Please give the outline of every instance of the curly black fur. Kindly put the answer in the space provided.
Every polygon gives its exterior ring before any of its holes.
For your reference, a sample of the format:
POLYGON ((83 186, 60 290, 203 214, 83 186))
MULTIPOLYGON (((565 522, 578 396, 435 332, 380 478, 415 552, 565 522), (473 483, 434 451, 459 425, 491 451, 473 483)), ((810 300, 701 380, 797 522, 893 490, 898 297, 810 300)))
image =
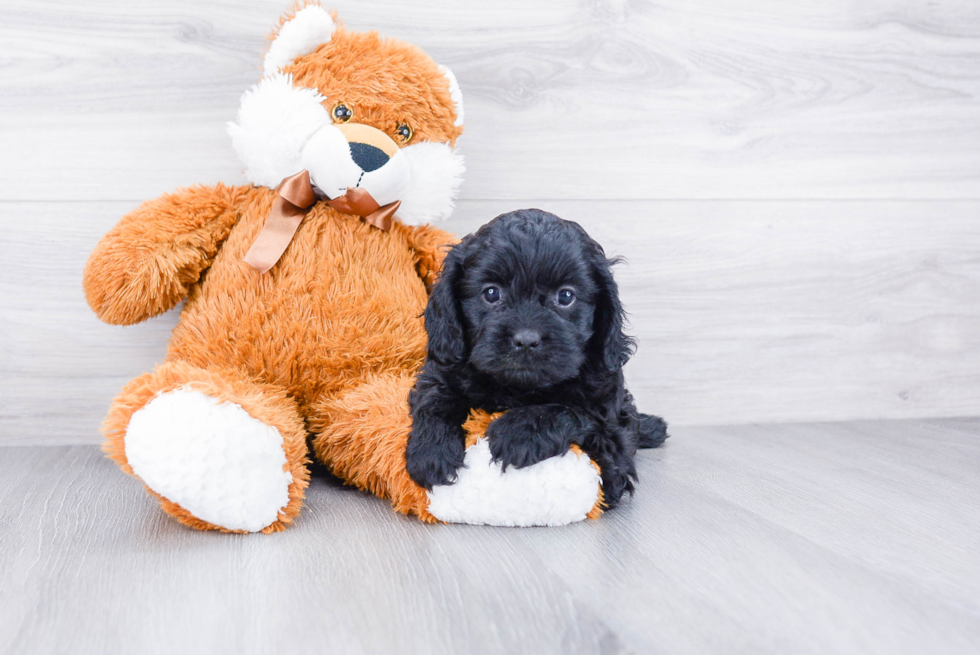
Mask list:
POLYGON ((490 424, 487 434, 492 456, 504 466, 524 467, 563 453, 575 442, 601 467, 605 500, 610 508, 633 490, 636 473, 634 458, 637 447, 658 447, 667 436, 664 420, 639 413, 625 385, 622 368, 634 351, 634 343, 624 332, 624 313, 612 273, 613 260, 607 259, 601 247, 577 224, 534 208, 501 215, 464 239, 447 256, 439 280, 433 288, 425 314, 428 345, 426 361, 409 399, 414 420, 406 451, 408 474, 425 488, 454 482, 465 452, 462 426, 471 408, 507 413, 490 424))

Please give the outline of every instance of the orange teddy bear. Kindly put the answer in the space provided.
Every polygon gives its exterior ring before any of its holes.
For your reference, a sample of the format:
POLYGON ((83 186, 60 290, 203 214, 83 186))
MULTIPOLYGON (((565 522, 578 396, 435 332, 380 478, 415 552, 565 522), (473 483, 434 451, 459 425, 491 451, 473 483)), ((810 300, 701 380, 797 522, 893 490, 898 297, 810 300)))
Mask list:
POLYGON ((243 96, 237 122, 228 126, 235 148, 245 165, 249 185, 193 187, 147 202, 121 220, 99 243, 84 269, 87 302, 104 322, 130 325, 163 313, 187 299, 163 364, 129 383, 114 401, 104 424, 105 452, 127 472, 140 479, 166 512, 194 528, 241 532, 281 530, 299 514, 309 480, 310 453, 345 481, 391 501, 395 509, 424 519, 510 525, 560 524, 599 514, 602 499, 597 469, 578 451, 504 474, 491 460, 482 434, 491 417, 473 414, 468 426, 470 448, 456 484, 427 491, 408 478, 404 453, 411 422, 406 398, 425 356, 426 339, 421 314, 452 235, 426 224, 448 217, 465 167, 454 145, 463 128, 462 98, 454 76, 416 47, 372 33, 349 32, 319 5, 309 4, 283 17, 264 61, 264 78, 243 96))

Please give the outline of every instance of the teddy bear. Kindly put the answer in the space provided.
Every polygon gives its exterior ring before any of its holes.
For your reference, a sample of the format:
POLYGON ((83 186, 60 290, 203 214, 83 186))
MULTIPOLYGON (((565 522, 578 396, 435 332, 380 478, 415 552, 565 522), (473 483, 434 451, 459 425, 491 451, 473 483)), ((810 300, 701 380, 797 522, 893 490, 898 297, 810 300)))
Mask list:
POLYGON ((422 319, 428 292, 455 237, 431 225, 450 216, 465 167, 455 145, 463 129, 462 95, 454 75, 415 46, 371 32, 351 32, 319 4, 304 4, 282 17, 264 59, 262 79, 242 96, 237 119, 227 127, 249 184, 194 186, 148 201, 124 217, 95 247, 83 271, 86 300, 101 320, 118 326, 139 323, 184 303, 162 364, 131 381, 114 400, 103 425, 105 454, 142 482, 166 513, 194 529, 276 533, 300 515, 313 457, 342 480, 390 501, 395 510, 424 520, 509 525, 557 525, 599 515, 603 505, 597 466, 577 448, 528 468, 503 471, 491 459, 483 433, 492 416, 474 411, 466 425, 468 450, 455 483, 427 490, 414 483, 405 471, 405 448, 411 425, 407 397, 426 354, 426 337, 422 319))

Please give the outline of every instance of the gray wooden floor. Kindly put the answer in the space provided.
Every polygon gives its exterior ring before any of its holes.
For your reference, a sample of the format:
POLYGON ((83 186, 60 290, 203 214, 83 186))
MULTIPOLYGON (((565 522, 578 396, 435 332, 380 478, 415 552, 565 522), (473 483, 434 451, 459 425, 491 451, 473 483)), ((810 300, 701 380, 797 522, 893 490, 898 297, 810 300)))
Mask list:
POLYGON ((166 518, 133 480, 124 476, 92 446, 0 447, 0 653, 304 653, 479 653, 483 652, 576 653, 976 653, 980 644, 980 419, 677 428, 665 448, 639 455, 642 483, 634 501, 599 521, 548 529, 505 529, 467 526, 427 526, 392 513, 380 500, 321 479, 314 482, 304 514, 294 528, 275 536, 232 536, 189 531, 166 518))

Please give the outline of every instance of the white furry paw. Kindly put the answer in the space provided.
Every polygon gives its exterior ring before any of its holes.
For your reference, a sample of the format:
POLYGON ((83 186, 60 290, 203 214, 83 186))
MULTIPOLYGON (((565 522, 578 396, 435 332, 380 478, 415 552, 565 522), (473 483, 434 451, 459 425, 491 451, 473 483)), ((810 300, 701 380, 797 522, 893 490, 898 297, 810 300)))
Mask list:
POLYGON ((510 468, 502 473, 500 464, 492 462, 488 441, 484 438, 466 450, 463 468, 458 471, 458 479, 454 484, 434 487, 428 494, 430 503, 428 509, 433 516, 445 522, 510 526, 557 526, 583 520, 595 505, 600 493, 600 476, 588 456, 570 451, 561 456, 553 457, 523 469, 510 468))
POLYGON ((282 437, 278 430, 255 419, 239 405, 220 401, 199 391, 183 388, 159 395, 132 416, 125 437, 126 458, 136 475, 155 492, 182 507, 201 520, 229 530, 258 531, 277 521, 279 511, 288 504, 288 489, 293 476, 283 468, 286 462, 282 437))

